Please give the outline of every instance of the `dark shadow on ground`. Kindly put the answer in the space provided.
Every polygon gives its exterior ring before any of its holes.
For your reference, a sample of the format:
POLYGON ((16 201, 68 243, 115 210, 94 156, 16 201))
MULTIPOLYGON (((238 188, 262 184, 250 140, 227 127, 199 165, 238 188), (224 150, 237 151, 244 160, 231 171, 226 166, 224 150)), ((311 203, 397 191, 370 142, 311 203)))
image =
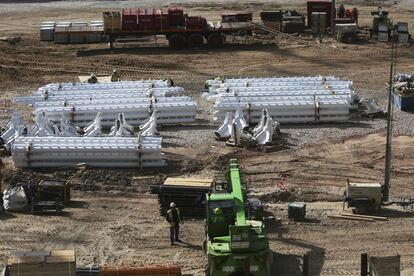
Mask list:
POLYGON ((371 215, 383 216, 391 218, 409 218, 414 217, 414 211, 410 209, 402 210, 388 209, 386 206, 374 213, 370 214, 371 215))
POLYGON ((70 200, 72 201, 70 201, 66 203, 65 204, 66 207, 70 208, 87 209, 89 207, 90 203, 85 201, 78 200, 74 201, 70 200))
POLYGON ((180 241, 182 242, 174 243, 177 245, 189 248, 195 250, 200 251, 202 250, 202 246, 200 245, 194 245, 184 241, 180 241))
POLYGON ((196 49, 192 49, 186 48, 177 50, 169 48, 167 44, 164 46, 135 46, 131 45, 131 47, 115 48, 111 49, 107 48, 95 49, 84 49, 76 51, 77 56, 88 56, 111 55, 123 54, 148 55, 152 55, 169 54, 173 55, 180 54, 186 55, 197 54, 213 54, 217 52, 249 51, 273 51, 278 48, 276 44, 243 44, 233 43, 231 44, 224 44, 221 48, 217 49, 212 49, 207 47, 207 46, 196 49))
POLYGON ((302 263, 303 265, 303 257, 298 255, 288 254, 282 254, 275 252, 274 251, 273 258, 273 271, 272 276, 303 276, 302 263))
POLYGON ((17 217, 13 214, 8 212, 0 212, 0 221, 5 221, 7 220, 16 218, 17 217))

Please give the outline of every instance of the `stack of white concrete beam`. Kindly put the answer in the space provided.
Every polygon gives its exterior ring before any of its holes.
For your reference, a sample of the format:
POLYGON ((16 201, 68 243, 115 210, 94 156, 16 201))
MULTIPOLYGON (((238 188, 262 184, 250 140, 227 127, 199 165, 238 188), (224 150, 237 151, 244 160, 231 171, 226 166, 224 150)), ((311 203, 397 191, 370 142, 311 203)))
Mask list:
POLYGON ((57 84, 49 84, 34 91, 33 96, 13 98, 15 102, 30 104, 32 105, 34 114, 44 113, 51 121, 56 122, 62 118, 62 114, 68 120, 78 126, 85 126, 92 122, 98 113, 101 113, 101 126, 112 126, 119 113, 123 113, 127 122, 133 125, 138 125, 150 116, 152 110, 157 110, 157 122, 160 124, 176 124, 194 122, 195 120, 197 106, 191 97, 182 96, 184 92, 184 88, 171 86, 171 81, 165 80, 142 80, 140 81, 130 81, 109 83, 87 84, 83 83, 73 84, 69 83, 57 84))
POLYGON ((98 168, 134 168, 157 167, 165 166, 164 155, 161 151, 161 138, 148 136, 139 138, 119 137, 19 137, 15 139, 12 148, 12 155, 15 166, 19 168, 66 168, 75 167, 80 165, 98 168))
POLYGON ((269 115, 272 119, 281 123, 341 122, 349 119, 350 109, 355 108, 356 95, 350 81, 344 81, 334 77, 283 77, 279 78, 251 78, 212 80, 208 82, 209 88, 204 97, 215 102, 214 107, 214 120, 220 122, 224 120, 227 112, 234 112, 239 106, 243 111, 244 115, 248 123, 258 123, 262 116, 262 110, 267 109, 269 115))

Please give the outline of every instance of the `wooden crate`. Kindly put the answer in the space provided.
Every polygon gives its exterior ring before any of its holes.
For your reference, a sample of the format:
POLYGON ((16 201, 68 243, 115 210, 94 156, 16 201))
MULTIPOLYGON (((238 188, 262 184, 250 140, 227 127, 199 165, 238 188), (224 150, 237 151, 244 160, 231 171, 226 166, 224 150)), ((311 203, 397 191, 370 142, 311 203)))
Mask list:
POLYGON ((12 253, 8 261, 10 276, 76 276, 76 259, 74 250, 56 250, 52 251, 17 251, 12 253))

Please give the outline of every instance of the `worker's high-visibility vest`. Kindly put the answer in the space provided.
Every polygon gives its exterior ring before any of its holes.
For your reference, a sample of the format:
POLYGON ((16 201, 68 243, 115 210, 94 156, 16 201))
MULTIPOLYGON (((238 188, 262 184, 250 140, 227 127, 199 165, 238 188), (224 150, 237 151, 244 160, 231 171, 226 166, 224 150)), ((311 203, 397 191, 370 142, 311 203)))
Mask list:
MULTIPOLYGON (((173 220, 173 212, 172 214, 173 209, 169 209, 167 212, 167 219, 169 222, 171 227, 174 227, 175 225, 174 221, 173 220)), ((175 209, 177 212, 179 222, 183 221, 181 219, 180 212, 178 208, 175 209)))

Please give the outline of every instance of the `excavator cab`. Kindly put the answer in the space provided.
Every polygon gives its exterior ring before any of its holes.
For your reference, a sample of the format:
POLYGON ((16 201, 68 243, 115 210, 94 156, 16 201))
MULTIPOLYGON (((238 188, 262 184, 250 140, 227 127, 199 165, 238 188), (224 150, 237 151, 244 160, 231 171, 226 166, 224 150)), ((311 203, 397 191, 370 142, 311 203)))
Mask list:
POLYGON ((234 203, 233 196, 228 193, 222 193, 218 194, 207 194, 207 207, 206 222, 207 232, 210 238, 228 235, 229 226, 234 224, 235 211, 234 210, 234 203))

